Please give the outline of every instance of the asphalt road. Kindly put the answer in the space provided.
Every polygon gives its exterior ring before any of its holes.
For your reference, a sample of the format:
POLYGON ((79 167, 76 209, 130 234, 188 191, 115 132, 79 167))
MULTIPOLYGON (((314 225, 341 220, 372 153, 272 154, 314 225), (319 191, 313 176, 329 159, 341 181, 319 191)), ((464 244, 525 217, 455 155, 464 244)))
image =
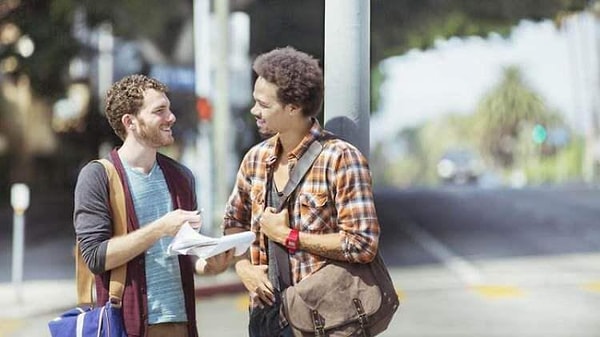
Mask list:
POLYGON ((491 259, 524 256, 539 256, 600 251, 600 189, 584 187, 554 187, 519 189, 481 189, 465 187, 450 187, 435 189, 412 189, 408 190, 384 189, 376 191, 377 209, 383 232, 382 247, 389 263, 399 266, 439 262, 439 258, 414 237, 424 232, 455 254, 469 260, 491 259))

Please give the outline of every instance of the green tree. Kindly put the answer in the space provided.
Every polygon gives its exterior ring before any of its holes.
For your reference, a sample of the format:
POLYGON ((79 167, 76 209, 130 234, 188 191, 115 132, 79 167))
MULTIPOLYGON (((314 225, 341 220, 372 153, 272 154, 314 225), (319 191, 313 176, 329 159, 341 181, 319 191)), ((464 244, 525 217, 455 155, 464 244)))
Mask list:
POLYGON ((541 97, 526 84, 519 69, 514 66, 506 67, 502 81, 483 97, 477 108, 475 116, 475 125, 479 136, 482 153, 496 166, 503 168, 509 168, 513 166, 516 158, 519 154, 519 144, 532 144, 531 133, 537 123, 547 128, 562 123, 558 114, 548 109, 541 97))
MULTIPOLYGON (((85 12, 91 29, 106 21, 112 23, 115 35, 124 38, 136 38, 154 45, 168 57, 181 31, 192 16, 192 0, 170 0, 167 6, 162 0, 51 0, 6 0, 11 6, 0 6, 0 24, 11 22, 17 23, 25 33, 30 35, 37 47, 33 56, 23 62, 21 70, 31 77, 34 90, 44 95, 61 95, 63 88, 64 76, 70 57, 87 48, 72 37, 72 26, 75 10, 79 8, 85 12)), ((510 0, 494 1, 460 0, 371 0, 371 63, 374 67, 384 58, 402 53, 412 48, 429 48, 436 39, 456 36, 479 35, 483 36, 491 32, 509 33, 510 27, 523 18, 538 20, 545 18, 554 18, 562 12, 585 9, 586 0, 510 0)), ((275 47, 294 45, 323 59, 324 31, 324 0, 230 0, 232 10, 246 11, 251 19, 251 54, 255 55, 275 47)), ((0 57, 11 51, 5 48, 0 57)))
POLYGON ((372 6, 372 60, 376 65, 381 59, 391 56, 401 54, 412 48, 426 49, 432 46, 436 39, 457 36, 486 36, 490 31, 505 35, 510 32, 510 28, 523 19, 537 20, 548 19, 553 19, 566 12, 583 10, 586 5, 587 0, 511 0, 491 1, 469 0, 371 0, 372 6))
MULTIPOLYGON (((64 95, 64 87, 68 79, 66 75, 69 63, 74 55, 81 54, 92 56, 95 52, 94 47, 73 37, 75 11, 82 10, 87 19, 87 27, 79 27, 94 30, 100 23, 107 22, 112 24, 115 35, 119 38, 144 40, 153 45, 168 57, 179 33, 185 23, 185 18, 191 18, 192 6, 190 1, 173 1, 169 3, 168 10, 160 10, 165 7, 164 1, 156 0, 101 1, 89 0, 54 0, 50 1, 30 0, 12 0, 8 2, 17 4, 4 13, 0 12, 0 28, 7 24, 15 24, 22 34, 30 36, 35 45, 35 52, 28 58, 19 57, 19 66, 12 74, 25 74, 30 78, 34 92, 49 98, 55 98, 64 95)), ((0 50, 0 59, 17 55, 14 46, 3 46, 0 50)))

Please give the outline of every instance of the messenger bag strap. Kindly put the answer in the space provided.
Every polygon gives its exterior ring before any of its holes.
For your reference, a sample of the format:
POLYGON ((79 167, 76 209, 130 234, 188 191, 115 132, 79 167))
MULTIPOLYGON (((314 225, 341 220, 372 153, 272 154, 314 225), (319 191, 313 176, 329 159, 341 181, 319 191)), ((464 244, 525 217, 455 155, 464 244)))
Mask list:
MULTIPOLYGON (((287 205, 290 197, 308 171, 312 166, 314 162, 321 152, 323 147, 320 141, 315 140, 298 161, 290 174, 289 180, 284 188, 277 211, 278 212, 282 211, 287 205)), ((291 285, 291 271, 289 258, 289 254, 286 248, 281 245, 268 239, 269 255, 269 265, 271 267, 273 262, 276 263, 276 268, 270 268, 268 270, 277 270, 279 275, 279 290, 282 291, 291 285), (273 256, 276 261, 271 261, 273 256)), ((267 195, 270 195, 271 191, 273 178, 272 173, 269 178, 271 186, 268 187, 267 195)))
MULTIPOLYGON (((116 169, 112 163, 105 159, 96 160, 104 166, 108 179, 110 205, 113 217, 113 236, 125 235, 127 230, 127 217, 125 203, 125 196, 121 180, 116 169)), ((79 304, 86 303, 93 304, 92 288, 94 287, 94 276, 88 268, 83 260, 78 241, 76 244, 76 276, 78 299, 79 304)), ((126 277, 127 263, 110 271, 109 298, 115 305, 120 306, 126 277)))

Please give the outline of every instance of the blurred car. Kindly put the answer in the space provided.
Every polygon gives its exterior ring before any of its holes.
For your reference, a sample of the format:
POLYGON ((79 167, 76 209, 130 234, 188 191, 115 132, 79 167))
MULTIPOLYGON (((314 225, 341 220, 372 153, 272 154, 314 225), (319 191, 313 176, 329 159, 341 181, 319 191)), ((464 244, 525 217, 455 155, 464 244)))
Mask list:
POLYGON ((471 151, 466 149, 453 149, 444 153, 437 164, 437 172, 438 176, 444 184, 464 185, 469 184, 477 184, 482 172, 482 168, 481 161, 478 155, 471 151))

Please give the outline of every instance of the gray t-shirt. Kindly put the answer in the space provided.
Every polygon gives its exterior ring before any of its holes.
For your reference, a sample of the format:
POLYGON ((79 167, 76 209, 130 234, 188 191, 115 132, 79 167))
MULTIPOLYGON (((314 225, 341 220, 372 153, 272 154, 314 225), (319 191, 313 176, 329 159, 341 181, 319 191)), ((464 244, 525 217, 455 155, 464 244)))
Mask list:
MULTIPOLYGON (((145 256, 148 314, 148 323, 153 324, 169 322, 183 322, 187 321, 184 304, 180 271, 177 255, 169 255, 166 250, 173 237, 163 237, 147 250, 145 256)), ((122 163, 126 171, 137 219, 141 227, 151 223, 164 215, 173 209, 171 198, 163 173, 157 163, 148 174, 133 170, 128 164, 122 163)))

